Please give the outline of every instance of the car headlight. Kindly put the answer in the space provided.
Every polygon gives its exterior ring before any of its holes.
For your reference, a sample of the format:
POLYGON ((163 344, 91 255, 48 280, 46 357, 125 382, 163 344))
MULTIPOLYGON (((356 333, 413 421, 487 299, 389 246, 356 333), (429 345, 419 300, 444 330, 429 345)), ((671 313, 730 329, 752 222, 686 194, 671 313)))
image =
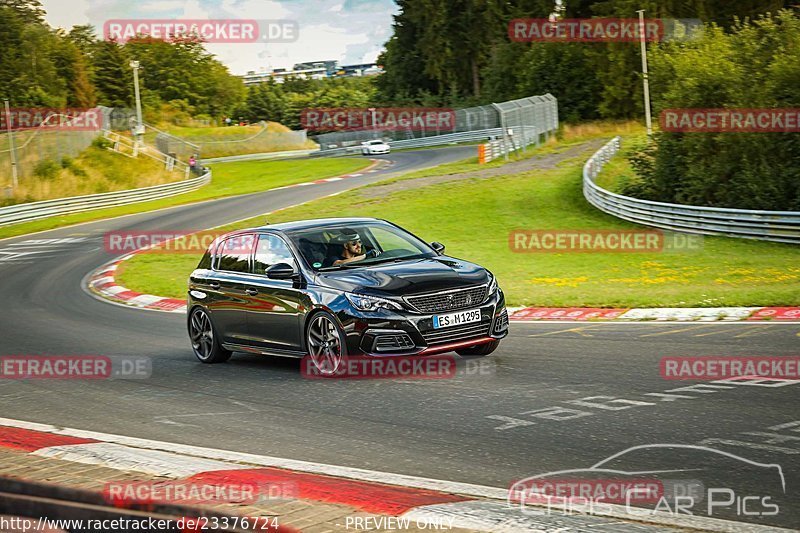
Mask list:
POLYGON ((497 291, 498 287, 496 277, 490 273, 491 279, 488 290, 488 295, 492 295, 497 291))
POLYGON ((382 298, 346 292, 345 295, 349 302, 357 309, 361 311, 375 311, 380 309, 401 310, 403 309, 398 303, 382 298))

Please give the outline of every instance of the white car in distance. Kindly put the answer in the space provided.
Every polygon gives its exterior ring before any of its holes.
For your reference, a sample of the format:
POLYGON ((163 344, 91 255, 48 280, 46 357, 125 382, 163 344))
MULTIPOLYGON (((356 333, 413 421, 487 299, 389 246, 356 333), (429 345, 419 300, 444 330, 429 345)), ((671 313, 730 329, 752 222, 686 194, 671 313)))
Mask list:
POLYGON ((373 140, 369 141, 365 141, 361 143, 361 149, 362 155, 367 155, 386 154, 390 153, 390 146, 381 140, 373 140))

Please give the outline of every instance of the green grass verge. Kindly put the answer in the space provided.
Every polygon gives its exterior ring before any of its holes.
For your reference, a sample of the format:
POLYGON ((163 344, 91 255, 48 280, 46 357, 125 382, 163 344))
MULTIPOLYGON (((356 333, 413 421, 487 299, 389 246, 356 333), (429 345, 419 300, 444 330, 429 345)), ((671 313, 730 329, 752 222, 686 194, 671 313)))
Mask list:
MULTIPOLYGON (((554 170, 536 170, 482 180, 466 179, 399 191, 378 198, 360 194, 377 184, 343 195, 322 199, 270 214, 272 222, 332 216, 373 216, 391 220, 426 239, 445 242, 448 254, 480 263, 496 273, 511 305, 632 307, 651 306, 700 307, 768 305, 797 305, 800 301, 800 248, 787 245, 726 238, 705 238, 701 251, 678 253, 513 253, 509 247, 509 233, 515 229, 631 229, 639 227, 599 212, 584 200, 581 189, 581 170, 585 157, 568 160, 554 170)), ((199 260, 199 255, 140 255, 124 264, 118 278, 121 284, 135 291, 184 298, 186 279, 199 260)), ((443 165, 425 175, 478 169, 477 162, 443 165)), ((618 173, 630 172, 623 156, 614 160, 618 173)), ((262 224, 264 216, 234 225, 238 228, 262 224)))
POLYGON ((0 238, 4 238, 96 220, 218 198, 264 191, 272 188, 355 172, 367 167, 372 162, 362 158, 321 158, 319 159, 300 159, 269 161, 250 161, 214 164, 212 183, 196 191, 158 200, 105 209, 49 218, 0 228, 0 238))

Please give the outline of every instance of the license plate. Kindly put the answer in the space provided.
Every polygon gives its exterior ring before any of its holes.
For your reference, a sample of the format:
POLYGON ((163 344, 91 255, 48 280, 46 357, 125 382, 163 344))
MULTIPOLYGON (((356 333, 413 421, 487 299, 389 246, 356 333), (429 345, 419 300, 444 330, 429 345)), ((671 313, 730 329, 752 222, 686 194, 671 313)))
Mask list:
POLYGON ((481 320, 481 309, 475 309, 459 312, 433 316, 433 327, 436 329, 460 325, 469 323, 478 322, 481 320))

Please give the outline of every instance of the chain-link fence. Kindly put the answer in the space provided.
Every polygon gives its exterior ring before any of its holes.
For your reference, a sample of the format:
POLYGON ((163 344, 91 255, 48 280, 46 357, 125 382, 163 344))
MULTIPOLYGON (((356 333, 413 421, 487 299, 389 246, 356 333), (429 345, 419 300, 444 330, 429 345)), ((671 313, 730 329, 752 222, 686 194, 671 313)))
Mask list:
POLYGON ((99 108, 101 120, 96 122, 97 127, 89 127, 85 125, 96 123, 90 120, 84 120, 82 115, 70 116, 54 113, 49 116, 53 119, 33 129, 19 129, 10 133, 4 130, 0 132, 0 191, 3 197, 10 197, 14 178, 14 166, 16 166, 16 180, 28 178, 39 172, 44 172, 42 165, 49 163, 61 164, 67 158, 73 158, 88 147, 109 125, 112 109, 103 106, 99 108), (72 123, 81 123, 81 127, 73 127, 72 123), (60 123, 56 126, 52 125, 56 120, 60 123))
POLYGON ((542 96, 535 96, 501 103, 455 110, 454 128, 444 130, 440 129, 437 121, 436 127, 419 127, 403 129, 344 131, 319 134, 316 138, 322 152, 341 152, 345 149, 359 146, 362 141, 380 139, 399 147, 434 145, 435 141, 430 139, 426 142, 414 142, 414 140, 441 136, 443 143, 480 140, 484 138, 509 137, 508 142, 522 147, 537 141, 542 134, 555 131, 558 127, 557 100, 550 94, 542 96), (474 133, 470 136, 456 134, 474 133))
POLYGON ((149 124, 145 124, 145 134, 141 137, 146 149, 153 150, 171 157, 179 161, 186 163, 193 157, 199 160, 201 153, 201 147, 196 144, 172 135, 149 124))
POLYGON ((498 111, 500 126, 504 133, 501 137, 505 145, 505 153, 533 144, 537 144, 543 134, 554 132, 558 129, 558 119, 557 100, 552 95, 534 96, 492 105, 498 111))
POLYGON ((133 133, 137 122, 132 110, 124 108, 110 108, 102 106, 88 110, 76 110, 65 114, 53 111, 20 109, 14 110, 7 118, 1 106, 0 113, 4 123, 0 133, 0 204, 15 203, 23 199, 38 199, 41 187, 35 184, 47 184, 45 198, 52 197, 60 185, 53 181, 62 168, 70 168, 78 179, 86 179, 86 171, 74 165, 71 159, 76 158, 98 138, 105 137, 107 146, 118 153, 132 157, 143 155, 163 163, 167 170, 180 172, 182 176, 189 176, 188 165, 193 154, 197 159, 196 174, 201 171, 198 154, 200 147, 148 125, 141 142, 137 143, 133 133), (31 128, 19 128, 23 117, 34 117, 42 122, 31 128), (7 132, 5 124, 11 124, 13 131, 7 132), (32 194, 31 187, 38 189, 32 194))

